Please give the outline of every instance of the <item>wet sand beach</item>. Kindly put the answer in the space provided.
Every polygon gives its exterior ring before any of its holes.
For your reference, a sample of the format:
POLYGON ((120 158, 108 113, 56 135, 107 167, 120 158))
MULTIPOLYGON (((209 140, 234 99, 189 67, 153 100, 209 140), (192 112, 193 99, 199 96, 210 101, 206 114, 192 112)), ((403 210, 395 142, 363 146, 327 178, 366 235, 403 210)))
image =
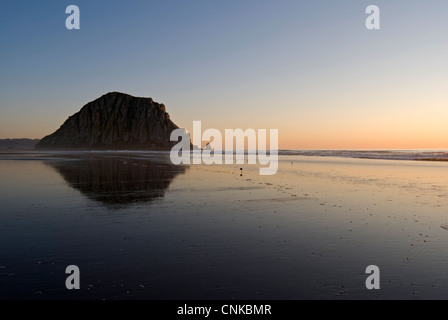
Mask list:
POLYGON ((175 166, 170 163, 168 153, 159 152, 41 153, 1 153, 0 160, 0 298, 38 299, 351 299, 448 299, 448 230, 448 166, 447 162, 362 159, 285 155, 280 157, 278 174, 260 177, 257 165, 205 165, 175 166), (76 264, 81 270, 81 290, 69 291, 65 288, 65 267, 76 264), (381 271, 381 290, 367 290, 365 269, 368 265, 377 265, 381 271))

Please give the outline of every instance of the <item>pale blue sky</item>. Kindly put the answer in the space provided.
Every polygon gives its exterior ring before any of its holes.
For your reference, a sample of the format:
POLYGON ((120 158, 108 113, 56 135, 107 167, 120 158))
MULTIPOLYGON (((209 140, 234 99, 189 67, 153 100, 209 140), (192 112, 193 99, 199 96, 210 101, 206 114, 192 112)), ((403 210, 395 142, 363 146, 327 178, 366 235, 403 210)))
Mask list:
MULTIPOLYGON (((425 142, 444 135, 448 138, 448 78, 448 0, 376 0, 320 0, 306 1, 268 0, 97 1, 36 1, 2 0, 0 19, 0 138, 41 138, 57 129, 68 116, 76 112, 86 103, 110 91, 118 91, 149 97, 167 106, 167 110, 178 125, 190 128, 193 120, 203 120, 203 127, 230 128, 276 128, 280 130, 280 148, 340 148, 363 147, 361 137, 388 135, 395 137, 396 147, 406 147, 424 132, 432 130, 419 147, 437 147, 425 142), (372 3, 381 8, 381 30, 370 31, 365 28, 365 8, 372 3), (65 7, 71 4, 78 5, 81 11, 81 29, 69 31, 65 27, 65 7)), ((377 139, 368 142, 364 147, 390 147, 377 139)), ((448 139, 436 142, 438 147, 448 147, 448 139)))

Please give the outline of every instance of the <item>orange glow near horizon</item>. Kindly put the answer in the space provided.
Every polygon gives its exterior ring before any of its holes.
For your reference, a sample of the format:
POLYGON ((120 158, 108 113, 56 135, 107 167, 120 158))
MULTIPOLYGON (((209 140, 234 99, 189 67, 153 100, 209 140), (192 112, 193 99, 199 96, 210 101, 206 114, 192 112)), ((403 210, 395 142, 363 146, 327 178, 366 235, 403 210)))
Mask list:
MULTIPOLYGON (((201 112, 190 112, 190 106, 176 101, 168 101, 167 110, 176 124, 192 132, 192 120, 202 120, 202 131, 213 127, 224 133, 224 129, 268 129, 279 129, 279 149, 448 149, 448 106, 447 108, 448 92, 443 90, 443 84, 424 91, 400 93, 395 87, 393 93, 386 91, 368 101, 363 101, 363 88, 355 92, 346 100, 339 96, 327 94, 308 96, 304 98, 296 95, 285 97, 281 100, 264 98, 235 101, 235 105, 229 105, 228 101, 219 99, 208 109, 204 108, 201 112), (272 105, 277 105, 274 113, 272 105), (216 110, 222 110, 219 115, 216 110)), ((91 98, 84 98, 77 102, 73 102, 69 108, 43 116, 38 114, 38 107, 35 115, 17 115, 0 118, 0 139, 11 138, 41 138, 52 133, 72 114, 79 110, 79 106, 87 102, 91 98)))
MULTIPOLYGON (((275 127, 273 121, 264 121, 264 126, 259 126, 258 128, 279 129, 279 149, 448 149, 448 126, 444 123, 448 116, 441 116, 428 119, 416 116, 400 122, 397 117, 379 117, 361 121, 356 119, 340 121, 342 119, 315 121, 306 122, 302 119, 297 119, 295 123, 291 118, 279 128, 275 127)), ((47 122, 39 126, 31 119, 18 126, 9 124, 3 125, 0 131, 0 139, 13 138, 21 138, 40 139, 56 130, 59 126, 54 124, 51 128, 47 122)), ((203 131, 212 127, 212 121, 204 121, 203 131)), ((244 126, 241 122, 235 124, 234 129, 239 128, 244 130, 252 126, 244 126)), ((223 132, 225 127, 216 127, 223 132)), ((186 129, 191 130, 187 124, 186 129)), ((252 121, 247 123, 253 125, 252 121)))

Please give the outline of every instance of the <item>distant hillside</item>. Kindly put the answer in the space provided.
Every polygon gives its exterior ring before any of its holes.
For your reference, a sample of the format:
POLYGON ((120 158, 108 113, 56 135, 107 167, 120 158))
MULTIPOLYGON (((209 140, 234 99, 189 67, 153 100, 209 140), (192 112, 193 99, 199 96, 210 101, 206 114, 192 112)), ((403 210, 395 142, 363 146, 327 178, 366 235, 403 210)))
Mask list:
POLYGON ((24 139, 0 139, 0 150, 30 150, 34 149, 36 145, 40 140, 38 139, 28 139, 22 138, 24 139))
POLYGON ((118 92, 111 92, 87 104, 77 113, 68 118, 60 128, 52 134, 45 137, 36 145, 36 149, 129 149, 152 150, 168 150, 176 143, 170 141, 170 135, 173 130, 179 128, 170 119, 164 105, 155 102, 150 98, 141 98, 118 92))

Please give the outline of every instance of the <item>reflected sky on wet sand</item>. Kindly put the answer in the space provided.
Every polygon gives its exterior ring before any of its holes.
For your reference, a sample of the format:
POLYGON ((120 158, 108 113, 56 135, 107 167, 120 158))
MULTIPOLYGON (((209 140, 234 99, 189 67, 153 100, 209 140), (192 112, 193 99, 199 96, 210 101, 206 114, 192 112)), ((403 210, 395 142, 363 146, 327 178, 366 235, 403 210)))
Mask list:
POLYGON ((121 154, 92 155, 1 155, 0 167, 0 297, 34 299, 64 298, 71 299, 321 299, 447 298, 448 231, 442 228, 448 221, 448 163, 282 156, 275 176, 259 176, 258 166, 240 165, 215 166, 195 165, 187 167, 173 166, 165 154, 121 154), (81 290, 68 291, 65 287, 65 267, 72 264, 79 266, 81 273, 81 290), (381 289, 369 291, 365 287, 365 268, 373 263, 381 269, 381 289))

